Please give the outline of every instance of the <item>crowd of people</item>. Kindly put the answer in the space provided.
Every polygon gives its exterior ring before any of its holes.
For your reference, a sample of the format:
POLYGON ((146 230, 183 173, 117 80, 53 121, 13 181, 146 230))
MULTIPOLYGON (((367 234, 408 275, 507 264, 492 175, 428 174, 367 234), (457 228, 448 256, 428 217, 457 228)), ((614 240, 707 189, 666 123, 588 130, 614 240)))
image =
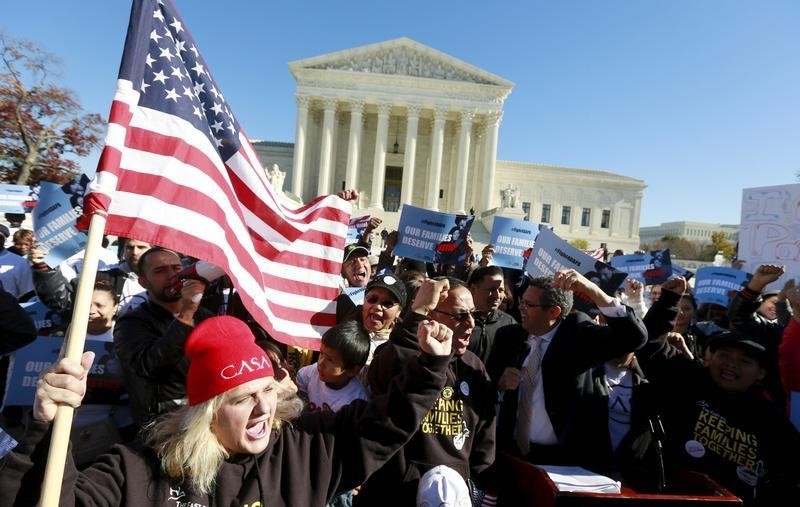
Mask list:
MULTIPOLYGON (((58 405, 77 406, 75 426, 111 420, 118 433, 90 456, 70 454, 61 493, 62 505, 266 505, 312 506, 519 505, 509 495, 501 464, 510 458, 532 464, 580 466, 642 492, 683 493, 685 472, 703 473, 750 505, 788 505, 800 501, 800 434, 789 420, 791 392, 800 392, 800 289, 791 278, 780 291, 766 289, 785 273, 783 265, 761 265, 726 308, 697 304, 689 283, 680 276, 648 288, 631 278, 609 295, 588 277, 570 268, 539 277, 493 265, 493 246, 487 244, 478 255, 467 237, 465 261, 438 266, 392 255, 398 232, 382 230, 379 246, 365 240, 346 246, 342 254, 342 291, 337 301, 337 324, 322 336, 319 351, 299 351, 273 340, 243 308, 225 277, 215 281, 181 276, 192 261, 176 252, 133 239, 120 239, 117 258, 100 262, 86 337, 108 343, 121 387, 116 400, 91 405, 93 352, 85 353, 80 363, 60 358, 40 376, 32 406, 25 417, 6 407, 3 424, 20 442, 0 460, 1 505, 34 506, 40 495, 52 422, 58 405), (591 310, 576 310, 575 299, 591 302, 591 310)), ((65 332, 70 320, 81 256, 48 267, 32 233, 12 224, 13 231, 0 226, 0 245, 11 239, 0 259, 9 268, 0 273, 0 351, 6 358, 41 334, 18 303, 38 300, 63 318, 50 332, 65 332)), ((362 237, 370 238, 382 222, 373 217, 362 237)))

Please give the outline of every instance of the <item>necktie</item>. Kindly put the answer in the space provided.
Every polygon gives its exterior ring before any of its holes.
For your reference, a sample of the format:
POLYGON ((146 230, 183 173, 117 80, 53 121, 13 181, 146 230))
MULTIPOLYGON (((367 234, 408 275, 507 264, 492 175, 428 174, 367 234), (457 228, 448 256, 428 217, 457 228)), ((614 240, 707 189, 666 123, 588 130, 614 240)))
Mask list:
POLYGON ((520 382, 518 390, 518 398, 517 421, 515 433, 515 438, 519 448, 523 455, 528 454, 530 446, 529 430, 533 415, 533 401, 538 371, 541 363, 540 338, 534 336, 532 345, 530 358, 525 367, 522 369, 520 382))

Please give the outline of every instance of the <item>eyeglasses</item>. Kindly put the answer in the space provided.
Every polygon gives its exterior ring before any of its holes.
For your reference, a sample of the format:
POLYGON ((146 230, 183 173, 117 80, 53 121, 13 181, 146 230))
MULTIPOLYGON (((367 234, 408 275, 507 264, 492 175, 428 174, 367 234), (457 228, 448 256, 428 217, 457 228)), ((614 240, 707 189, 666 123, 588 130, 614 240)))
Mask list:
POLYGON ((540 308, 549 308, 555 305, 535 304, 531 303, 523 299, 519 301, 519 305, 520 309, 533 308, 539 307, 540 308))
POLYGON ((383 299, 381 300, 380 296, 373 294, 365 298, 366 302, 370 304, 380 304, 384 308, 388 309, 399 303, 398 301, 394 301, 390 299, 383 299))
POLYGON ((437 309, 433 309, 432 311, 450 316, 452 318, 458 322, 465 322, 471 317, 476 320, 480 315, 480 312, 475 311, 469 312, 464 312, 456 314, 451 313, 443 311, 437 309))

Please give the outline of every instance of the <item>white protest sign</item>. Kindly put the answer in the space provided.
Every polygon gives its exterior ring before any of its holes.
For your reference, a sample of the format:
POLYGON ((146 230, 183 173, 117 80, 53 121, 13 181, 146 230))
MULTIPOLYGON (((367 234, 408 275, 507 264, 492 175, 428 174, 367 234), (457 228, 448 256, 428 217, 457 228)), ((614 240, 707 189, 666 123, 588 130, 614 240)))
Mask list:
POLYGON ((791 277, 800 276, 800 184, 779 186, 750 188, 743 190, 739 239, 738 258, 745 262, 743 269, 753 273, 760 264, 778 264, 786 266, 786 274, 776 282, 769 286, 778 290, 791 277))

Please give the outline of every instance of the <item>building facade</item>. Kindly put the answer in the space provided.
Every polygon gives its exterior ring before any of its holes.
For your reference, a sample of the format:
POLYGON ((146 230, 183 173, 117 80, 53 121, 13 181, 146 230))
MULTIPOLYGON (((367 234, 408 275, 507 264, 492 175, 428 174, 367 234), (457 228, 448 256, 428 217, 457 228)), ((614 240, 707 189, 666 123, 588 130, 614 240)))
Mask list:
POLYGON ((706 245, 711 243, 711 237, 713 232, 721 232, 725 234, 725 239, 734 244, 738 242, 739 229, 739 225, 732 225, 700 222, 679 221, 663 223, 657 226, 640 227, 639 233, 641 245, 647 245, 659 240, 666 236, 672 236, 682 238, 692 242, 700 246, 706 245))
POLYGON ((255 143, 262 161, 269 166, 276 162, 285 173, 285 189, 305 202, 317 196, 349 188, 359 188, 362 213, 381 216, 389 228, 396 224, 403 203, 448 212, 475 212, 481 223, 473 227, 473 238, 486 243, 493 215, 502 214, 541 222, 543 212, 550 206, 550 224, 563 239, 587 239, 594 248, 605 241, 609 248, 631 250, 639 247, 638 224, 644 182, 607 172, 498 161, 497 148, 504 103, 514 83, 405 37, 292 62, 288 65, 297 83, 296 93, 297 111, 296 134, 291 163, 276 150, 286 143, 255 143))

